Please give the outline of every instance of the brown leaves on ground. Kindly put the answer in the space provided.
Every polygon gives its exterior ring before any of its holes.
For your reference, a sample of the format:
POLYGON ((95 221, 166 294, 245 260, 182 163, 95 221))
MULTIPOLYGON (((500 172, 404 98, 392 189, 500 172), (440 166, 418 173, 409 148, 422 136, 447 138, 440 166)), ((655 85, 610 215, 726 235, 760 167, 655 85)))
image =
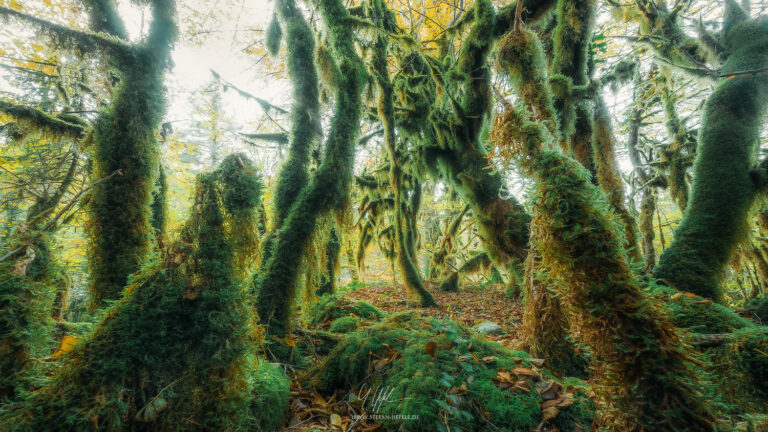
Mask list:
POLYGON ((502 344, 511 349, 517 350, 521 349, 519 333, 521 329, 523 308, 520 299, 508 299, 504 293, 504 285, 496 284, 485 287, 462 287, 459 292, 446 292, 438 290, 436 284, 425 282, 425 286, 433 295, 439 307, 425 308, 412 305, 407 302, 405 288, 401 285, 380 284, 363 287, 356 291, 348 292, 342 294, 349 300, 363 300, 386 312, 390 313, 411 310, 418 310, 425 314, 441 318, 447 318, 468 326, 472 326, 482 321, 492 321, 500 325, 506 333, 501 336, 487 335, 488 339, 502 344))
MULTIPOLYGON (((349 394, 337 393, 329 397, 324 397, 316 392, 305 388, 303 377, 299 372, 291 374, 291 403, 288 416, 290 420, 283 430, 300 432, 313 430, 332 431, 379 432, 386 431, 382 426, 374 422, 365 420, 365 401, 355 397, 349 397, 349 394)), ((379 361, 392 361, 390 356, 382 357, 379 361)), ((360 393, 352 392, 356 396, 360 393)))
POLYGON ((560 414, 560 410, 574 404, 574 399, 575 389, 570 386, 564 389, 560 383, 544 379, 536 368, 532 369, 519 366, 511 370, 501 369, 498 370, 497 376, 493 378, 494 383, 501 389, 516 392, 520 392, 529 393, 535 388, 542 397, 541 409, 542 415, 542 420, 537 429, 542 430, 547 423, 554 419, 560 414))

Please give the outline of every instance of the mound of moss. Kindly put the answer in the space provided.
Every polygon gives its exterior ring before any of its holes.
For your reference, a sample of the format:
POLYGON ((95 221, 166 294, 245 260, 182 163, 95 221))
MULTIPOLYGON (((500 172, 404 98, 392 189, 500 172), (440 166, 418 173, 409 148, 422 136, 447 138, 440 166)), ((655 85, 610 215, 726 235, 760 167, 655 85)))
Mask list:
POLYGON ((330 332, 339 333, 345 333, 357 330, 358 327, 361 327, 364 322, 359 317, 352 315, 342 317, 338 318, 331 322, 329 329, 330 332))
POLYGON ((251 418, 249 430, 256 431, 270 431, 277 430, 288 410, 290 402, 290 380, 284 373, 280 367, 272 363, 262 362, 255 369, 251 385, 252 391, 255 396, 251 405, 251 418))
POLYGON ((326 294, 322 296, 309 312, 308 321, 309 325, 318 325, 335 320, 342 317, 353 315, 364 319, 377 321, 388 315, 372 305, 364 301, 351 302, 337 295, 326 294))
POLYGON ((674 325, 696 333, 713 334, 729 333, 738 330, 756 326, 753 322, 737 314, 727 307, 691 293, 681 293, 662 285, 651 283, 650 288, 651 294, 665 300, 667 306, 674 325))
POLYGON ((537 370, 527 353, 509 350, 451 321, 425 317, 415 312, 397 313, 371 326, 347 334, 323 362, 310 372, 309 384, 320 393, 328 394, 341 390, 358 396, 362 389, 375 389, 386 396, 386 402, 374 404, 364 398, 351 397, 355 402, 363 399, 361 408, 369 414, 376 415, 376 421, 388 428, 413 431, 456 430, 473 431, 486 430, 529 431, 544 423, 565 430, 589 429, 594 413, 594 406, 586 396, 585 385, 579 380, 560 382, 547 372, 537 370))

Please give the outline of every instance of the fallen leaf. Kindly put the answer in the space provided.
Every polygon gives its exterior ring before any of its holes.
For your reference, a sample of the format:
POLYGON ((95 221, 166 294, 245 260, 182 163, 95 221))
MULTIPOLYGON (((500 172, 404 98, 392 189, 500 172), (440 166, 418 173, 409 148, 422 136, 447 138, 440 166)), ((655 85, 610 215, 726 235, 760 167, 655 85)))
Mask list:
POLYGON ((341 417, 337 414, 331 414, 329 419, 331 426, 338 429, 342 429, 342 421, 341 417))
POLYGON ((429 341, 425 346, 425 350, 428 355, 433 359, 437 359, 437 343, 434 341, 429 341))

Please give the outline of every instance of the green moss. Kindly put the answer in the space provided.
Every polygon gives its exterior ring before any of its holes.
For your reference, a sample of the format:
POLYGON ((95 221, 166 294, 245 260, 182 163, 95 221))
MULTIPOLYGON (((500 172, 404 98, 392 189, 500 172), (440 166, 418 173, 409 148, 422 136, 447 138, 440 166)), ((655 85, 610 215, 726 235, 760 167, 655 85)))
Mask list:
MULTIPOLYGON (((321 364, 311 371, 310 384, 319 391, 327 394, 339 389, 350 390, 358 396, 363 389, 384 390, 388 402, 368 411, 385 417, 378 421, 388 428, 401 428, 411 431, 428 431, 439 430, 443 427, 472 431, 486 430, 491 425, 508 431, 527 431, 536 428, 542 420, 541 413, 542 396, 536 389, 536 385, 554 379, 545 372, 538 378, 517 377, 529 386, 527 390, 501 389, 495 381, 500 370, 513 371, 516 367, 531 368, 527 353, 511 351, 476 334, 452 322, 422 316, 416 313, 409 312, 395 315, 368 328, 349 333, 321 364), (404 420, 392 418, 396 415, 408 417, 404 420)), ((586 408, 582 394, 574 405, 562 410, 555 422, 566 427, 576 422, 582 425, 591 423, 594 412, 586 408)))
POLYGON ((758 298, 750 299, 745 308, 751 315, 764 325, 768 325, 768 297, 762 297, 758 298))
POLYGON ((255 348, 253 343, 254 325, 245 287, 245 273, 237 265, 239 252, 234 246, 232 225, 241 225, 224 207, 227 186, 218 173, 200 175, 194 207, 179 239, 165 250, 163 260, 147 266, 131 280, 125 296, 108 310, 96 328, 69 353, 53 378, 23 401, 0 408, 0 424, 10 426, 3 430, 22 432, 112 430, 197 430, 201 428, 230 431, 239 430, 248 422, 248 408, 254 398, 250 388, 255 348))
POLYGON ((164 75, 169 64, 171 45, 176 35, 173 3, 153 2, 153 20, 146 41, 112 59, 118 70, 120 82, 114 91, 111 104, 101 112, 93 124, 93 176, 98 179, 119 170, 123 174, 95 185, 91 193, 89 232, 91 242, 89 256, 91 307, 96 308, 120 297, 129 277, 147 260, 151 242, 150 203, 158 166, 158 150, 155 135, 165 113, 164 75))
POLYGON ((379 320, 387 315, 375 307, 364 301, 351 302, 338 295, 323 295, 312 308, 308 317, 309 324, 314 325, 319 325, 343 317, 352 315, 369 320, 379 320))
POLYGON ((278 365, 262 361, 253 371, 251 388, 254 395, 250 410, 251 418, 247 427, 252 431, 276 431, 283 421, 290 404, 290 380, 278 365))
POLYGON ((768 103, 768 78, 767 74, 729 76, 729 73, 750 70, 761 70, 768 66, 768 21, 761 19, 742 22, 728 31, 724 41, 730 52, 721 69, 722 78, 715 91, 708 99, 705 106, 693 170, 693 183, 689 201, 682 220, 675 232, 673 243, 662 254, 653 273, 681 291, 691 292, 719 302, 722 298, 720 283, 737 244, 744 234, 747 214, 757 193, 749 173, 753 164, 754 150, 764 123, 764 117, 768 103))
POLYGON ((62 270, 52 259, 47 237, 42 237, 32 246, 27 254, 0 263, 0 398, 13 399, 30 388, 35 375, 40 373, 41 359, 51 353, 53 342, 52 334, 53 324, 51 317, 55 292, 55 286, 63 280, 62 270))
POLYGON ((151 213, 151 219, 150 223, 156 235, 162 238, 164 236, 167 220, 167 205, 166 201, 167 189, 167 179, 164 167, 160 164, 158 174, 155 180, 155 185, 152 192, 151 213))
POLYGON ((622 237, 602 194, 592 183, 588 172, 580 164, 558 152, 545 150, 549 139, 543 125, 529 122, 527 110, 514 108, 506 103, 506 110, 498 117, 493 139, 501 145, 513 146, 519 156, 518 161, 523 172, 536 180, 535 216, 533 226, 546 231, 547 236, 533 235, 533 245, 541 255, 543 265, 563 283, 556 284, 573 315, 581 339, 589 348, 594 360, 601 364, 600 392, 610 405, 618 427, 639 425, 652 429, 664 423, 665 427, 682 429, 695 427, 707 430, 712 428, 713 416, 707 403, 698 393, 699 382, 689 352, 677 330, 673 327, 660 305, 647 297, 628 264, 621 244, 622 237), (679 410, 678 406, 687 406, 685 413, 679 410))
POLYGON ((332 47, 332 53, 341 72, 336 95, 336 103, 324 149, 323 159, 314 176, 295 198, 283 223, 275 234, 274 243, 267 254, 267 260, 262 265, 262 272, 255 280, 257 295, 257 311, 262 323, 266 324, 270 336, 284 337, 290 332, 293 303, 296 295, 295 284, 298 277, 299 263, 321 215, 335 208, 339 208, 347 199, 348 188, 353 172, 355 144, 360 128, 362 86, 366 76, 365 68, 355 49, 353 30, 347 23, 348 12, 339 0, 320 0, 319 5, 332 47))
POLYGON ((338 318, 332 321, 329 327, 329 332, 341 333, 345 333, 357 330, 357 328, 361 326, 362 322, 358 316, 353 316, 351 315, 338 318))
POLYGON ((278 54, 280 49, 280 45, 282 41, 282 29, 279 22, 276 13, 272 19, 267 29, 265 41, 265 44, 270 54, 274 55, 278 54))
POLYGON ((341 241, 338 230, 334 226, 331 230, 327 241, 325 245, 325 255, 326 271, 321 277, 322 283, 317 292, 318 295, 329 294, 335 293, 336 289, 336 283, 338 272, 339 261, 341 250, 341 241))
POLYGON ((670 316, 675 326, 699 333, 714 334, 730 333, 736 330, 755 327, 753 322, 740 316, 726 306, 714 303, 698 296, 688 295, 677 293, 671 288, 652 282, 650 286, 650 293, 661 299, 670 311, 670 316))

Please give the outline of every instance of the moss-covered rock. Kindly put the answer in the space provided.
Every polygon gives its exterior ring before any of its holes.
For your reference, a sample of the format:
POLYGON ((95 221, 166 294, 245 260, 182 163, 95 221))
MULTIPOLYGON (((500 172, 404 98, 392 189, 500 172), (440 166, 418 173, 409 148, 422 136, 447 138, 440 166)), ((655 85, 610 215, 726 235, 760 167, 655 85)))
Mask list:
POLYGON ((451 321, 425 317, 415 312, 397 313, 372 326, 348 334, 323 362, 310 372, 310 385, 319 392, 329 394, 340 389, 359 393, 363 389, 377 389, 387 395, 387 403, 364 407, 369 414, 379 414, 377 421, 388 428, 413 431, 454 430, 488 430, 492 425, 502 430, 523 431, 534 429, 543 422, 542 405, 544 401, 557 407, 558 414, 551 424, 562 430, 575 430, 578 426, 589 429, 595 409, 586 396, 584 384, 576 379, 562 384, 546 371, 537 370, 526 353, 509 350, 451 321))
POLYGON ((367 302, 361 301, 351 302, 337 295, 323 295, 312 308, 308 317, 308 323, 311 325, 320 325, 326 322, 332 321, 342 317, 353 315, 368 320, 378 320, 386 316, 386 314, 367 302))
POLYGON ((336 333, 346 333, 355 330, 362 325, 363 321, 359 317, 352 315, 341 317, 331 322, 329 329, 329 331, 336 333))
POLYGON ((290 400, 290 380, 284 373, 280 367, 272 363, 264 362, 258 365, 254 372, 251 388, 255 397, 251 406, 251 419, 249 431, 273 431, 278 429, 288 411, 290 400))

